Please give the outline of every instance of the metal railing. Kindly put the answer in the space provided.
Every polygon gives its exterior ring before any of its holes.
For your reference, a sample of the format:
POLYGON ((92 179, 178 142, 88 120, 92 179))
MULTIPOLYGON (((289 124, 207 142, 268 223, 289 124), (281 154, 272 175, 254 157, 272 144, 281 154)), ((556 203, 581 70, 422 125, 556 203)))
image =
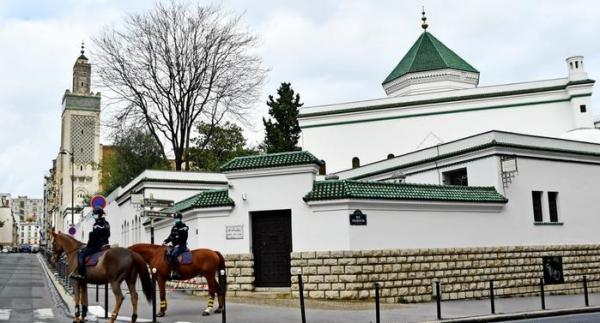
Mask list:
POLYGON ((481 296, 463 297, 445 297, 443 289, 443 283, 436 281, 434 289, 435 295, 437 319, 441 320, 444 318, 442 314, 442 303, 446 302, 470 300, 482 300, 489 299, 490 314, 496 314, 496 302, 497 298, 522 297, 527 296, 540 298, 540 310, 546 310, 546 297, 549 293, 552 295, 570 295, 582 293, 582 303, 583 307, 590 307, 589 294, 589 290, 600 289, 600 280, 592 281, 588 280, 587 276, 583 275, 580 279, 575 280, 571 279, 569 281, 559 284, 546 284, 543 278, 539 278, 538 284, 530 284, 499 287, 495 287, 498 281, 491 280, 487 282, 488 286, 487 292, 482 292, 481 296), (516 289, 525 289, 533 289, 526 291, 510 291, 516 289), (553 286, 551 290, 546 290, 546 286, 553 286), (579 285, 575 287, 568 287, 573 285, 579 285))

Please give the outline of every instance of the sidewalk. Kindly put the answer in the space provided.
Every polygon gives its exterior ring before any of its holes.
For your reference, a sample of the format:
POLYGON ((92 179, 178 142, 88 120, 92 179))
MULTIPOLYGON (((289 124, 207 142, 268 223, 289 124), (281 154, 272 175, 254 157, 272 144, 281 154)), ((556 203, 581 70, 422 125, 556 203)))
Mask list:
MULTIPOLYGON (((231 323, 288 322, 301 322, 299 299, 295 298, 227 297, 227 321, 231 323)), ((375 305, 374 300, 366 302, 360 301, 325 301, 305 299, 307 322, 339 323, 346 322, 375 322, 375 305)), ((166 317, 158 318, 158 322, 212 322, 217 323, 221 322, 221 315, 216 314, 206 317, 200 316, 207 303, 207 297, 194 296, 189 293, 167 289, 168 310, 166 317)), ((437 321, 436 302, 412 304, 381 304, 381 322, 396 322, 400 323, 437 321)), ((489 321, 490 317, 482 317, 491 313, 489 299, 481 300, 455 301, 444 301, 441 305, 442 319, 447 320, 480 316, 480 322, 489 321)), ((495 304, 496 314, 541 312, 540 296, 530 297, 497 298, 495 304)), ((546 314, 558 309, 584 309, 584 298, 582 294, 570 295, 546 296, 546 314)), ((152 319, 151 303, 147 302, 138 287, 139 298, 138 309, 139 322, 148 321, 152 319)), ((90 286, 88 293, 89 306, 104 306, 104 287, 99 287, 99 301, 96 302, 96 286, 90 286)), ((128 322, 131 315, 131 305, 126 285, 121 288, 126 297, 119 315, 128 322)), ((73 311, 72 298, 57 282, 51 271, 49 275, 57 287, 61 297, 69 307, 69 312, 73 311)), ((589 294, 590 310, 600 305, 600 293, 589 294)), ((109 316, 114 306, 114 296, 109 288, 109 316)), ((44 269, 49 271, 41 257, 44 269)))
MULTIPOLYGON (((301 322, 299 299, 235 298, 231 297, 227 299, 227 322, 301 322)), ((347 302, 306 300, 306 312, 307 322, 339 323, 346 322, 375 322, 375 302, 347 302)), ((206 298, 190 295, 186 293, 177 291, 168 291, 167 297, 169 306, 167 317, 157 319, 161 322, 221 322, 221 315, 213 315, 202 318, 201 313, 206 305, 206 298)), ((419 322, 436 320, 436 302, 414 304, 381 304, 381 322, 419 322)), ((490 305, 489 300, 472 300, 468 301, 450 301, 442 302, 442 318, 447 319, 490 314, 490 305)), ((540 297, 519 297, 517 298, 496 298, 496 314, 541 311, 540 297)), ((546 296, 546 310, 576 308, 584 308, 584 302, 583 295, 563 295, 559 296, 546 296)), ((151 319, 151 305, 140 296, 139 310, 138 314, 140 318, 151 319)), ((100 288, 100 303, 95 303, 95 287, 90 289, 88 298, 91 305, 103 305, 104 296, 103 289, 100 288)), ((129 316, 132 311, 128 296, 121 309, 120 316, 129 316)), ((590 294, 589 299, 591 307, 600 305, 600 294, 590 294)), ((109 313, 113 306, 112 294, 109 289, 109 313)))

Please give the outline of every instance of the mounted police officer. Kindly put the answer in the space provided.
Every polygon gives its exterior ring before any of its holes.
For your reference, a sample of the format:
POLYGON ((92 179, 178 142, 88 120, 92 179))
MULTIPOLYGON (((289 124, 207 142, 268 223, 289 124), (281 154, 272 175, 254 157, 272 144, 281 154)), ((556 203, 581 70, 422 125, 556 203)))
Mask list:
POLYGON ((87 245, 80 250, 78 257, 78 273, 73 273, 72 276, 77 279, 85 279, 86 272, 85 259, 88 256, 101 251, 102 247, 109 244, 110 230, 110 225, 103 217, 105 213, 102 208, 94 208, 92 217, 96 220, 89 235, 87 245))
POLYGON ((179 268, 179 264, 176 258, 187 250, 188 229, 189 229, 187 225, 183 223, 182 218, 182 214, 178 212, 174 214, 175 223, 171 230, 170 235, 164 240, 163 245, 165 245, 171 242, 173 246, 168 255, 169 260, 172 265, 172 269, 171 278, 176 279, 180 278, 179 268))

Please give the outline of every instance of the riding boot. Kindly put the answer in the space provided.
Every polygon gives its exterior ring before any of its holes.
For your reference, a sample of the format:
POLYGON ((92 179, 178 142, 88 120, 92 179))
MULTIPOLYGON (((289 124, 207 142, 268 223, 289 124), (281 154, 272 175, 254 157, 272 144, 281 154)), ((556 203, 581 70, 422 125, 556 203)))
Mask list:
POLYGON ((179 265, 176 259, 174 259, 172 263, 172 266, 171 279, 178 279, 181 277, 179 271, 179 265))
POLYGON ((77 268, 69 275, 71 278, 78 279, 80 280, 85 279, 85 265, 78 264, 77 268), (82 272, 82 270, 83 271, 83 275, 82 272), (83 270, 82 269, 83 267, 83 270))

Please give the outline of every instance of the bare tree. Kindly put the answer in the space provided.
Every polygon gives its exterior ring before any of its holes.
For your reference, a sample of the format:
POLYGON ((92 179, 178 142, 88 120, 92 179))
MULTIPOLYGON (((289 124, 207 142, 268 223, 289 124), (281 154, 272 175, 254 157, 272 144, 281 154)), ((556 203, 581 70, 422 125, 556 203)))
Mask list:
POLYGON ((258 42, 256 37, 250 33, 241 25, 239 16, 231 16, 218 7, 194 5, 187 5, 177 1, 172 1, 166 4, 158 4, 151 10, 142 14, 133 14, 126 17, 123 25, 107 27, 94 40, 97 50, 97 70, 102 84, 115 94, 121 103, 115 117, 116 122, 145 126, 160 144, 164 155, 171 149, 175 157, 176 170, 180 170, 190 143, 195 122, 201 121, 216 127, 224 119, 245 120, 246 113, 257 98, 266 73, 261 58, 254 52, 258 42))

